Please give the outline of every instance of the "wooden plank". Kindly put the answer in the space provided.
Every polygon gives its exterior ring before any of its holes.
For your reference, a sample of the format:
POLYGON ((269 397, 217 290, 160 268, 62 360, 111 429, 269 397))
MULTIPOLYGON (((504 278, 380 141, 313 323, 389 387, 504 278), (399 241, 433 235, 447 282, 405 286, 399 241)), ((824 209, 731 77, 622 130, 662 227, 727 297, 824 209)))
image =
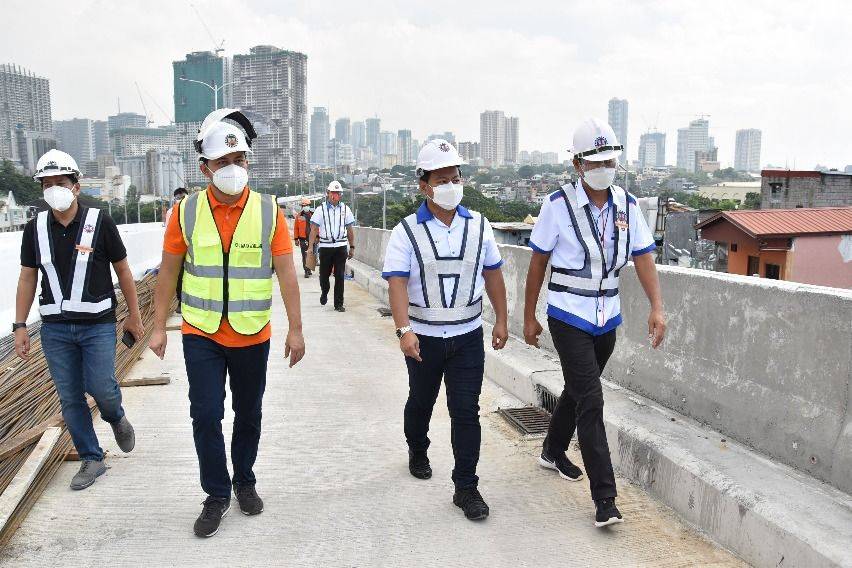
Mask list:
POLYGON ((17 473, 9 485, 0 497, 0 531, 5 526, 24 497, 59 439, 62 429, 58 427, 49 427, 44 433, 34 449, 17 473))
MULTIPOLYGON (((47 428, 64 425, 64 420, 61 413, 57 413, 43 422, 29 429, 24 431, 0 444, 0 461, 1 461, 17 453, 27 446, 31 444, 41 436, 45 432, 47 428)), ((95 406, 95 400, 91 397, 87 395, 87 402, 90 409, 95 406)))
POLYGON ((158 376, 160 377, 147 377, 127 379, 121 382, 121 387, 149 386, 154 385, 165 385, 170 383, 170 377, 158 376))
POLYGON ((64 457, 64 461, 80 461, 80 457, 76 449, 72 447, 64 457))

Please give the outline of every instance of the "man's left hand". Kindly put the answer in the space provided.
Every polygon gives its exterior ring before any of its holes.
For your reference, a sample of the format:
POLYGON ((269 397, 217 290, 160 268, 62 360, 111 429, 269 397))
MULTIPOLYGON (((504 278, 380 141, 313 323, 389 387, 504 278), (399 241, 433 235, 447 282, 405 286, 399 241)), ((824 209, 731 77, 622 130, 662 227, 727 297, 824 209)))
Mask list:
POLYGON ((649 317, 648 326, 649 340, 651 341, 651 345, 655 350, 663 342, 666 330, 665 313, 661 310, 652 310, 649 317))
POLYGON ((498 323, 494 325, 492 333, 492 346, 494 350, 499 350, 505 347, 508 339, 508 329, 506 323, 498 323))
POLYGON ((287 335, 285 343, 285 358, 290 358, 289 367, 291 368, 299 362, 304 357, 305 351, 305 344, 303 335, 300 331, 290 330, 287 335))
POLYGON ((144 327, 142 323, 140 315, 130 315, 124 320, 123 327, 123 331, 129 331, 136 341, 140 341, 144 335, 144 327))

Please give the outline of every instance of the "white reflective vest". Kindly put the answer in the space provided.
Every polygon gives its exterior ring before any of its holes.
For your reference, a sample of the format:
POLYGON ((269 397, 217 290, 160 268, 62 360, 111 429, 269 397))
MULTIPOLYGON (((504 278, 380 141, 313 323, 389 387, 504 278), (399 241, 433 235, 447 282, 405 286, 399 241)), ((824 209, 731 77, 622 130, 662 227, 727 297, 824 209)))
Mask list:
POLYGON ((323 203, 320 217, 323 224, 322 231, 319 237, 320 244, 337 244, 344 243, 348 244, 348 233, 346 225, 347 212, 348 208, 345 204, 341 203, 335 207, 328 207, 327 203, 323 203))
POLYGON ((458 256, 443 257, 438 255, 434 239, 429 230, 427 223, 412 223, 407 219, 403 219, 401 223, 411 241, 420 270, 424 306, 409 304, 409 318, 420 323, 435 325, 453 325, 466 323, 477 319, 482 314, 482 296, 474 297, 477 276, 483 269, 483 255, 484 223, 480 213, 471 212, 472 218, 465 218, 465 223, 461 246, 458 256), (451 299, 447 301, 447 290, 451 299))
POLYGON ((561 190, 561 196, 565 204, 576 238, 584 250, 584 262, 582 267, 574 269, 556 266, 551 266, 551 278, 548 286, 549 290, 589 297, 612 297, 618 295, 619 271, 627 263, 630 251, 629 210, 626 191, 617 186, 611 186, 612 206, 607 214, 607 230, 614 229, 613 246, 615 253, 611 259, 606 258, 604 244, 588 204, 582 207, 578 207, 575 188, 567 184, 561 190))
POLYGON ((50 292, 49 297, 44 294, 40 297, 39 311, 42 316, 62 315, 73 319, 98 318, 116 307, 111 293, 104 297, 95 298, 90 295, 88 286, 94 254, 92 246, 99 232, 101 223, 101 211, 96 208, 90 208, 83 211, 83 219, 77 236, 70 280, 63 289, 54 262, 54 245, 50 230, 50 211, 42 211, 36 217, 36 245, 38 262, 43 272, 44 281, 43 286, 50 292))

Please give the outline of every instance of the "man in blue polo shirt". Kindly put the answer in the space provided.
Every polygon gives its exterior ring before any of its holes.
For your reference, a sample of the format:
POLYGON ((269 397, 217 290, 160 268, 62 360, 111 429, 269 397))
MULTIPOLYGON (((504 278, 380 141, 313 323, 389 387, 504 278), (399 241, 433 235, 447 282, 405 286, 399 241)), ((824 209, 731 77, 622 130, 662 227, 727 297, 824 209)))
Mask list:
POLYGON ((420 190, 426 198, 417 212, 406 217, 393 229, 387 247, 382 276, 388 281, 390 305, 408 370, 409 394, 404 413, 404 430, 409 449, 409 469, 412 477, 430 479, 432 472, 427 453, 429 424, 442 379, 446 383, 447 401, 451 422, 451 440, 455 462, 452 478, 455 486, 453 501, 471 521, 485 519, 490 511, 479 491, 476 471, 480 449, 479 399, 484 375, 484 342, 481 316, 483 292, 487 293, 495 314, 492 342, 493 349, 503 349, 508 338, 506 292, 501 270, 503 262, 489 222, 483 216, 460 205, 463 195, 459 166, 464 163, 455 148, 447 140, 435 139, 426 143, 419 152, 417 163, 420 190))
POLYGON ((611 127, 604 121, 590 118, 579 126, 573 137, 574 166, 580 177, 577 183, 565 185, 545 200, 529 241, 533 250, 526 282, 524 321, 525 342, 536 347, 543 328, 536 318, 535 309, 548 264, 552 263, 548 288, 548 326, 563 369, 565 387, 554 411, 539 460, 540 465, 558 472, 562 478, 574 481, 582 480, 583 472, 569 461, 565 453, 576 429, 596 508, 596 527, 624 521, 615 504, 616 486, 603 420, 603 397, 600 376, 614 348, 617 326, 622 322, 618 290, 619 272, 632 256, 638 278, 651 304, 648 326, 651 345, 656 349, 664 339, 665 321, 659 284, 652 251, 656 248, 650 231, 635 198, 615 184, 616 158, 623 152, 611 127))

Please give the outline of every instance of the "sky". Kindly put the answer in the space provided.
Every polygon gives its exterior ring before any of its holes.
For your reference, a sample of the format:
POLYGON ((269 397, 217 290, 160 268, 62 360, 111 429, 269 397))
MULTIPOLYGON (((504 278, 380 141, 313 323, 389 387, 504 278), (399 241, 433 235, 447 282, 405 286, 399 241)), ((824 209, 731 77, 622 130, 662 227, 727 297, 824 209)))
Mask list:
MULTIPOLYGON (((675 163, 677 129, 702 114, 707 115, 723 167, 733 164, 735 131, 742 128, 762 129, 762 164, 807 169, 819 164, 841 169, 852 162, 852 10, 844 0, 797 1, 729 0, 658 0, 597 2, 566 0, 518 2, 490 0, 411 2, 376 0, 348 1, 194 0, 194 5, 227 55, 246 53, 251 46, 267 44, 308 54, 308 107, 327 106, 332 121, 345 115, 354 120, 380 116, 383 130, 411 129, 415 138, 449 130, 461 141, 479 139, 479 114, 484 110, 501 110, 520 119, 520 150, 558 151, 565 160, 575 126, 590 115, 606 119, 608 99, 616 97, 629 100, 628 158, 637 159, 639 134, 655 128, 666 133, 667 163, 675 163)), ((173 117, 172 62, 194 51, 213 50, 214 44, 188 1, 3 0, 0 63, 14 63, 50 79, 54 120, 81 117, 102 119, 118 110, 142 112, 134 81, 140 84, 151 119, 164 125, 173 117)))

